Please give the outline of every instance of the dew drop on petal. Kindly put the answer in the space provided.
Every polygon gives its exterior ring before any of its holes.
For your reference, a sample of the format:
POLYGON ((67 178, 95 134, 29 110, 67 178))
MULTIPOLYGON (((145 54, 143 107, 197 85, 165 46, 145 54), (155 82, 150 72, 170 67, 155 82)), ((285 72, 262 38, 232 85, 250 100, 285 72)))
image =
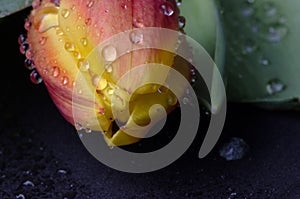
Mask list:
POLYGON ((137 30, 135 30, 131 32, 130 35, 130 41, 134 44, 138 44, 143 42, 143 33, 137 30))
POLYGON ((60 73, 60 69, 59 68, 55 66, 54 68, 53 66, 51 71, 53 76, 54 77, 58 77, 60 73))
POLYGON ((70 11, 67 9, 63 9, 61 12, 62 17, 64 18, 68 18, 70 14, 70 11))
POLYGON ((87 3, 87 7, 90 8, 94 5, 94 0, 89 0, 87 3))
POLYGON ((90 67, 90 65, 88 61, 89 60, 84 59, 80 59, 78 62, 78 66, 79 70, 83 71, 84 72, 88 71, 90 67))
POLYGON ((62 77, 61 81, 62 85, 66 85, 70 82, 69 81, 68 77, 64 76, 65 77, 62 77))
POLYGON ((87 46, 88 40, 87 42, 87 38, 84 37, 80 39, 80 41, 83 46, 87 46))
POLYGON ((65 48, 68 52, 72 52, 75 51, 75 45, 73 43, 67 42, 66 41, 64 48, 65 46, 65 48))
POLYGON ((111 62, 116 60, 117 56, 117 51, 115 47, 111 45, 107 45, 109 46, 104 47, 102 51, 102 55, 105 60, 111 62))
POLYGON ((105 66, 105 70, 109 73, 111 73, 113 70, 112 66, 110 64, 105 66))
POLYGON ((47 39, 46 37, 41 37, 39 41, 40 46, 41 45, 44 45, 46 43, 47 39))

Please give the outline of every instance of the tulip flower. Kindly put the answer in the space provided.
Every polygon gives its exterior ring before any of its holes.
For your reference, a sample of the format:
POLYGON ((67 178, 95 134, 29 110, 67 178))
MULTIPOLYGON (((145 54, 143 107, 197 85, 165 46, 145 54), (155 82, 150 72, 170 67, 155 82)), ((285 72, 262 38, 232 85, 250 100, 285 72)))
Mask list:
MULTIPOLYGON (((127 72, 139 65, 147 63, 159 63, 172 67, 174 60, 174 54, 157 49, 145 49, 134 52, 129 52, 121 57, 117 56, 118 46, 111 45, 105 46, 99 56, 93 54, 93 50, 101 43, 120 33, 137 30, 149 27, 165 28, 177 31, 179 27, 178 22, 179 12, 175 0, 138 0, 134 1, 126 0, 112 0, 108 1, 102 0, 65 0, 59 1, 49 0, 37 1, 32 2, 33 9, 25 24, 27 32, 27 40, 24 36, 20 37, 21 50, 26 56, 26 65, 32 70, 31 79, 36 83, 40 83, 42 78, 51 97, 64 118, 79 129, 83 129, 88 133, 93 130, 102 132, 108 145, 127 145, 138 141, 146 132, 138 130, 139 137, 131 136, 124 132, 126 128, 130 128, 134 124, 145 126, 150 122, 149 109, 154 104, 160 104, 169 112, 176 107, 177 100, 173 93, 166 88, 155 84, 146 85, 135 90, 136 86, 158 75, 156 71, 144 69, 132 74, 124 84, 117 85, 118 80, 127 72), (130 105, 130 116, 122 113, 124 103, 130 105), (73 89, 81 83, 86 86, 84 90, 77 91, 73 89), (84 97, 85 92, 90 92, 94 99, 84 97), (84 75, 84 80, 78 80, 80 73, 84 75), (74 112, 81 113, 78 117, 74 119, 74 112), (97 117, 97 124, 90 119, 97 117), (112 107, 116 110, 117 114, 113 115, 112 107), (122 123, 121 128, 116 124, 122 123), (111 64, 106 64, 108 60, 111 64), (97 73, 103 71, 101 75, 97 73)), ((165 45, 175 46, 178 37, 170 37, 163 41, 165 45)), ((135 35, 134 43, 142 42, 143 35, 135 35)), ((161 118, 160 113, 154 113, 154 118, 161 118)), ((189 69, 181 69, 187 77, 189 69)), ((155 34, 153 34, 153 42, 162 42, 156 39, 155 34)), ((163 73, 160 80, 163 81, 167 74, 163 73)))

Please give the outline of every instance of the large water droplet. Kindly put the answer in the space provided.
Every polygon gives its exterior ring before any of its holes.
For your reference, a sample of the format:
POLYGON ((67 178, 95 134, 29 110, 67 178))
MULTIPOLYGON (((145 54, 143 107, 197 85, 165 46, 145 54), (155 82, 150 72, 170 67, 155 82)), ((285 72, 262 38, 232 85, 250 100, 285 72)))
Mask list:
POLYGON ((30 79, 32 83, 36 84, 40 84, 42 81, 42 79, 38 72, 35 70, 33 70, 30 75, 30 79))
POLYGON ((267 84, 266 89, 269 95, 273 95, 277 93, 281 92, 287 87, 278 79, 274 79, 270 80, 267 84))
POLYGON ((135 30, 131 32, 130 35, 130 41, 134 44, 138 44, 143 42, 143 34, 142 32, 138 30, 135 30))
POLYGON ((116 60, 117 56, 117 51, 115 47, 111 45, 107 45, 109 46, 104 47, 102 51, 102 55, 105 60, 111 62, 116 60))
POLYGON ((108 84, 106 79, 102 78, 98 81, 97 88, 97 90, 104 90, 107 86, 108 84))
POLYGON ((175 11, 174 12, 174 8, 172 4, 168 2, 164 2, 166 3, 163 3, 160 7, 161 12, 165 15, 167 16, 171 16, 173 15, 175 11))
POLYGON ((57 27, 59 25, 58 20, 58 8, 54 7, 46 7, 40 10, 39 11, 33 19, 33 24, 36 30, 37 29, 41 33, 46 31, 53 27, 57 27))

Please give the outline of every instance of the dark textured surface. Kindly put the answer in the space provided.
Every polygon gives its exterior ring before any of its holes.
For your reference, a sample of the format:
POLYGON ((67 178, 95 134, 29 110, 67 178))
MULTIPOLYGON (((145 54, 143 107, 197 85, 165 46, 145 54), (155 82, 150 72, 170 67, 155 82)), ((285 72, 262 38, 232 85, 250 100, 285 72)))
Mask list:
POLYGON ((222 137, 215 150, 206 159, 198 159, 197 154, 199 147, 199 139, 184 156, 169 167, 152 173, 140 174, 131 174, 115 171, 103 165, 94 159, 85 149, 75 131, 59 114, 48 95, 43 85, 34 85, 30 83, 29 73, 22 65, 23 58, 18 52, 17 36, 22 32, 23 20, 22 16, 12 16, 10 23, 1 24, 1 74, 0 83, 1 87, 0 106, 0 198, 15 198, 21 193, 27 198, 189 198, 288 198, 295 199, 300 198, 300 144, 300 112, 273 112, 261 110, 247 105, 230 104, 225 128, 222 137), (218 150, 222 144, 232 137, 242 137, 250 147, 250 153, 242 160, 228 162, 218 156, 218 150), (16 24, 15 28, 9 27, 12 23, 16 24), (29 180, 34 186, 27 185, 29 180))

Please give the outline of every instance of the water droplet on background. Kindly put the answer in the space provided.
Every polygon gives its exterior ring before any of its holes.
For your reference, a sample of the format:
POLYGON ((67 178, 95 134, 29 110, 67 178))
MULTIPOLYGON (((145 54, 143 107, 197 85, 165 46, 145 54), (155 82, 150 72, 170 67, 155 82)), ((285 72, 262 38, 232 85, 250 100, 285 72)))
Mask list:
POLYGON ((281 92, 287 87, 278 79, 274 79, 270 80, 267 84, 266 89, 269 95, 273 95, 277 93, 281 92))
POLYGON ((69 52, 71 52, 75 51, 75 45, 73 43, 67 42, 65 44, 65 49, 69 52))

